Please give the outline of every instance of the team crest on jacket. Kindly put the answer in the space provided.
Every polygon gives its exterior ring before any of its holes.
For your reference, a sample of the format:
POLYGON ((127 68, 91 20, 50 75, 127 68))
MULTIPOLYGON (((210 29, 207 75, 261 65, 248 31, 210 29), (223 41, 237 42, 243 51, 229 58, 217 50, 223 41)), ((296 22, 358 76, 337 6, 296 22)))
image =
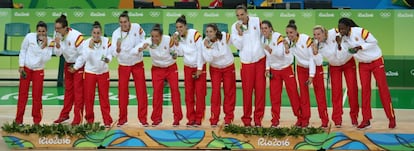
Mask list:
POLYGON ((166 45, 165 47, 164 45, 164 49, 167 49, 166 45))
POLYGON ((273 42, 273 46, 276 46, 275 42, 274 44, 273 42))
POLYGON ((356 36, 355 40, 358 41, 359 40, 356 36))
POLYGON ((190 43, 192 43, 192 40, 190 40, 190 43))
POLYGON ((68 46, 72 45, 70 44, 72 43, 68 42, 68 46))
POLYGON ((304 48, 304 45, 303 45, 300 47, 304 48))
POLYGON ((224 46, 224 44, 225 43, 221 42, 222 46, 224 46))
POLYGON ((256 27, 254 27, 254 30, 256 30, 256 27))
POLYGON ((335 43, 335 40, 332 40, 333 43, 335 43))
POLYGON ((135 38, 137 35, 135 32, 134 34, 135 38))

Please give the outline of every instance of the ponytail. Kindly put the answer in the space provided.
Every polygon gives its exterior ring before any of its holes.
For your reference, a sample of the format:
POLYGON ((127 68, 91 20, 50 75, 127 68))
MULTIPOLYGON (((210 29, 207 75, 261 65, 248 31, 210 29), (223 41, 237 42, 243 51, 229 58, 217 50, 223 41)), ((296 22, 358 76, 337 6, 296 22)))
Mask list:
POLYGON ((152 29, 151 31, 156 31, 160 33, 160 35, 163 35, 163 31, 160 24, 155 24, 152 29))
POLYGON ((176 21, 176 23, 181 23, 185 25, 187 25, 187 23, 185 15, 181 15, 176 21))
POLYGON ((55 23, 60 23, 62 26, 64 28, 68 26, 68 22, 66 17, 63 13, 60 17, 55 20, 55 23))
POLYGON ((294 28, 292 29, 297 30, 297 27, 295 23, 295 20, 291 19, 290 21, 289 19, 289 22, 287 26, 285 27, 288 28, 294 28))

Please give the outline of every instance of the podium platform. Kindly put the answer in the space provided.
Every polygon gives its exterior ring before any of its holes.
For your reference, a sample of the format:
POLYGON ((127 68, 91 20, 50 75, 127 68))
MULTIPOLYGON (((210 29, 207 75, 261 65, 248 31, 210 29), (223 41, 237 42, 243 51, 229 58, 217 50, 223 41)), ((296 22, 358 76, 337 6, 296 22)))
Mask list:
MULTIPOLYGON (((1 150, 14 149, 30 149, 28 148, 47 150, 94 150, 104 148, 108 150, 181 150, 221 150, 225 149, 238 150, 317 150, 321 149, 334 150, 414 150, 414 122, 412 122, 412 115, 414 111, 398 109, 395 112, 397 119, 397 127, 394 129, 388 129, 388 122, 382 109, 373 109, 374 118, 371 122, 372 127, 366 130, 358 130, 351 125, 347 114, 349 110, 345 108, 343 118, 343 124, 341 128, 332 127, 324 133, 296 137, 290 136, 277 138, 254 136, 226 133, 221 122, 218 127, 214 128, 210 126, 208 121, 209 115, 209 106, 206 110, 206 117, 201 126, 197 128, 184 126, 187 120, 183 119, 180 126, 176 127, 172 127, 172 112, 169 106, 164 107, 163 119, 163 123, 156 127, 143 127, 139 125, 136 116, 136 106, 129 106, 129 124, 119 128, 115 126, 97 133, 91 134, 84 137, 64 137, 60 138, 56 136, 40 137, 33 134, 29 135, 15 134, 8 134, 3 131, 1 132, 0 145, 1 150)), ((0 124, 13 121, 15 114, 15 106, 0 106, 0 124)), ((51 124, 60 110, 61 106, 44 106, 44 116, 42 124, 51 124)), ((282 108, 281 119, 281 127, 290 127, 295 123, 295 118, 289 108, 282 108)), ((320 121, 317 115, 317 108, 312 108, 311 126, 316 127, 320 126, 320 121)), ((235 113, 236 117, 232 124, 241 125, 240 117, 242 114, 242 108, 237 107, 235 113)), ((24 122, 30 125, 31 121, 31 107, 27 107, 24 122)), ((265 128, 270 127, 270 120, 271 116, 266 112, 262 123, 265 128)), ((117 106, 111 106, 111 114, 114 119, 117 119, 117 106)), ((98 105, 95 108, 97 123, 101 120, 98 105)), ((152 110, 149 106, 149 114, 152 110)), ((331 114, 331 108, 327 111, 331 114)), ((270 109, 266 107, 266 111, 270 109)))

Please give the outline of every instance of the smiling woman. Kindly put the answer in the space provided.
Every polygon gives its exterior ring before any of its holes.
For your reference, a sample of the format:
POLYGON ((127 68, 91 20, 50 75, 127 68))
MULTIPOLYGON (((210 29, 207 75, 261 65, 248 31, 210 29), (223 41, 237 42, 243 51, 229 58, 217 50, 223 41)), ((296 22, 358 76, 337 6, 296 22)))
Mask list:
POLYGON ((52 51, 53 46, 49 46, 52 40, 47 37, 47 24, 40 20, 36 26, 36 33, 30 33, 26 35, 22 43, 22 47, 19 56, 19 68, 18 70, 20 74, 19 90, 19 94, 17 106, 17 111, 15 121, 18 124, 22 124, 25 110, 28 99, 30 83, 32 83, 32 106, 33 110, 32 115, 34 124, 39 125, 42 119, 42 99, 43 91, 44 69, 45 63, 51 59, 52 51))

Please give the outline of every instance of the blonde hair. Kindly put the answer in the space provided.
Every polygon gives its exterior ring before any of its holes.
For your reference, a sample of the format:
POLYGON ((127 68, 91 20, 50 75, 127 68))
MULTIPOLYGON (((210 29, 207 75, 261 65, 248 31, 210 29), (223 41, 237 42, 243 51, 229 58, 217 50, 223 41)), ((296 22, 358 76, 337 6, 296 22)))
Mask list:
POLYGON ((328 33, 326 29, 326 28, 321 25, 316 25, 313 29, 313 31, 318 30, 318 29, 322 31, 322 32, 326 37, 327 39, 328 33))

